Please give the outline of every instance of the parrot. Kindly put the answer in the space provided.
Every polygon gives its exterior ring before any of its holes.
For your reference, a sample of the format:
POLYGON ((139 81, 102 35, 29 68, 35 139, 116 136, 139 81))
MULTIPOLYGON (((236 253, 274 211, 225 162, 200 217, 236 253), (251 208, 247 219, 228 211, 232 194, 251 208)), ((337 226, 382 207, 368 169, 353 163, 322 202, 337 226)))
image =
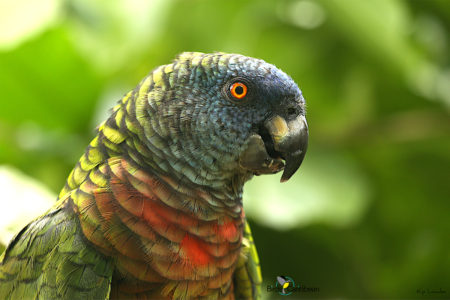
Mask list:
POLYGON ((0 299, 260 299, 262 280, 259 257, 243 207, 243 185, 255 175, 282 173, 281 182, 287 181, 299 168, 305 156, 309 136, 304 97, 298 86, 289 75, 263 60, 238 54, 185 52, 176 56, 172 63, 160 66, 149 73, 135 88, 124 95, 112 109, 108 118, 97 127, 96 134, 71 172, 54 205, 45 213, 25 226, 12 240, 0 258, 0 299))

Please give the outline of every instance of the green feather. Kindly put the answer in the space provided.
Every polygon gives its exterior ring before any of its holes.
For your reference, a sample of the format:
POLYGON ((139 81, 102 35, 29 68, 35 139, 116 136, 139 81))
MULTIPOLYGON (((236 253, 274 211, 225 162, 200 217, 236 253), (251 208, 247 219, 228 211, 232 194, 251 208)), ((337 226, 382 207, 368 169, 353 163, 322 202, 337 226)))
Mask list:
POLYGON ((87 244, 82 234, 76 215, 65 208, 59 208, 32 222, 17 235, 10 244, 1 258, 0 267, 0 299, 108 299, 113 271, 113 264, 111 260, 102 255, 91 246, 87 244))

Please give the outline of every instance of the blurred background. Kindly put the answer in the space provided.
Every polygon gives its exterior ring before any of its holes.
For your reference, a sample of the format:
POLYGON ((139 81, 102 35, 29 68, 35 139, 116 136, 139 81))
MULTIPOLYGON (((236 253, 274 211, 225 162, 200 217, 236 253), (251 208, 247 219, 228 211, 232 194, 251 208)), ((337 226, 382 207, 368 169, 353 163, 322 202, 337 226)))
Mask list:
MULTIPOLYGON (((276 275, 287 275, 304 287, 319 287, 319 292, 300 293, 290 298, 376 298, 409 299, 450 298, 450 44, 450 6, 447 0, 402 1, 398 0, 279 0, 235 0, 221 1, 191 0, 63 0, 0 0, 0 245, 0 252, 16 232, 33 218, 44 212, 52 205, 68 174, 94 135, 94 129, 108 114, 109 108, 156 66, 170 62, 179 53, 185 51, 219 51, 239 53, 264 59, 287 72, 300 85, 308 104, 307 118, 310 128, 310 146, 303 165, 290 182, 279 184, 279 175, 258 177, 246 185, 244 201, 262 263, 264 285, 275 284, 276 275)), ((264 299, 275 299, 283 297, 264 291, 264 299)))

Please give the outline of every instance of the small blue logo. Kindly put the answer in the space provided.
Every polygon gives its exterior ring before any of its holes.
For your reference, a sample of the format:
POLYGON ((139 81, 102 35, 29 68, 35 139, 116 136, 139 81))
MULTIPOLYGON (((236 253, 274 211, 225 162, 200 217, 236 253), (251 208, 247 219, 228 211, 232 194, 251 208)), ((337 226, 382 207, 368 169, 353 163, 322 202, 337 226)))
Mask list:
POLYGON ((291 277, 285 276, 277 276, 277 280, 276 285, 275 285, 280 295, 286 296, 292 294, 293 291, 295 287, 295 283, 293 279, 291 277))
POLYGON ((287 276, 277 276, 276 281, 274 285, 271 284, 267 285, 267 292, 278 292, 280 295, 285 296, 291 295, 293 293, 319 293, 320 291, 319 287, 311 287, 303 285, 297 284, 294 281, 291 277, 287 276))

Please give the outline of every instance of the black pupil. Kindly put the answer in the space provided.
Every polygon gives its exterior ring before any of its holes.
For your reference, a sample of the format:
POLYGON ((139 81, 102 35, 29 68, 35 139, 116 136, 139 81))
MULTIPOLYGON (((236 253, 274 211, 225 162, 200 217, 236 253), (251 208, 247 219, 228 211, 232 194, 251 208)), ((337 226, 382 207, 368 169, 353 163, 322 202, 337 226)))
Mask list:
POLYGON ((242 86, 239 86, 235 87, 235 92, 238 96, 239 95, 243 94, 244 90, 242 86))

